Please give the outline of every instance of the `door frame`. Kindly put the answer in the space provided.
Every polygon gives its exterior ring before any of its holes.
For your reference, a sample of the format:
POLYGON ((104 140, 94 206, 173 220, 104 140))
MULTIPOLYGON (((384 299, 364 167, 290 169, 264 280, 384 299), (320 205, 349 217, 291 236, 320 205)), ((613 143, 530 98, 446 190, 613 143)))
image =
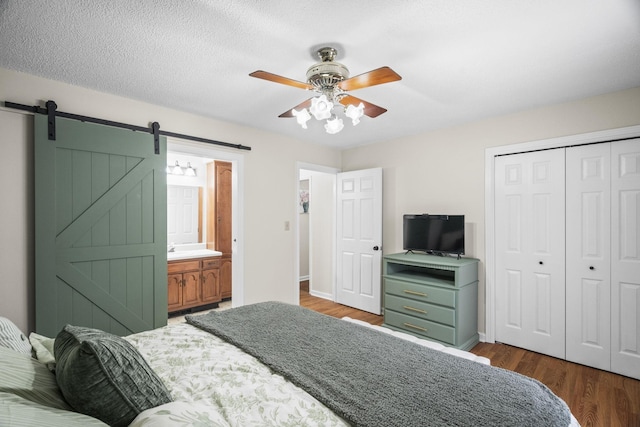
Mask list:
POLYGON ((480 340, 484 342, 495 343, 495 241, 494 237, 495 233, 494 209, 495 197, 494 187, 495 165, 495 157, 498 156, 556 148, 560 148, 572 146, 606 142, 615 140, 635 138, 640 137, 640 125, 632 126, 548 139, 526 142, 503 146, 489 148, 485 149, 485 333, 481 335, 480 340))
POLYGON ((227 151, 208 144, 189 141, 171 137, 167 137, 167 151, 231 162, 232 166, 232 234, 233 238, 232 249, 232 307, 244 306, 244 181, 244 155, 240 153, 227 151))
MULTIPOLYGON (((300 297, 300 286, 299 282, 300 274, 300 247, 299 216, 299 207, 298 203, 300 191, 300 171, 305 170, 336 175, 342 171, 337 168, 320 165, 297 161, 295 168, 295 177, 296 182, 295 189, 295 194, 292 198, 293 202, 293 214, 294 246, 294 285, 292 291, 292 301, 299 305, 300 297)), ((335 302, 335 295, 336 279, 335 271, 332 272, 333 281, 332 285, 333 293, 332 297, 335 302)), ((333 247, 334 258, 336 253, 335 240, 334 238, 333 247)), ((334 209, 334 218, 336 213, 334 209)))

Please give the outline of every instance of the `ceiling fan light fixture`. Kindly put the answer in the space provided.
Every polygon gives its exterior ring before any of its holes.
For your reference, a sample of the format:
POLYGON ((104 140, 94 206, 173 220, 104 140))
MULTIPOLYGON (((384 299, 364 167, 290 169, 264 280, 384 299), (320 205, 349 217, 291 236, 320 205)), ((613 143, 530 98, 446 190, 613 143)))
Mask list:
POLYGON ((329 119, 331 116, 331 111, 333 107, 333 103, 327 99, 326 95, 322 95, 317 97, 312 98, 311 101, 312 105, 309 109, 310 113, 318 120, 329 119))
POLYGON ((348 67, 334 61, 337 56, 337 49, 330 47, 322 47, 316 51, 321 61, 308 68, 305 82, 300 81, 281 76, 261 70, 254 71, 249 76, 277 83, 315 92, 317 95, 301 103, 297 106, 279 115, 282 118, 296 117, 298 124, 307 130, 307 123, 311 114, 317 120, 327 120, 325 128, 328 133, 333 134, 340 132, 344 125, 342 119, 338 119, 332 111, 335 105, 339 104, 343 105, 342 112, 351 119, 354 126, 360 122, 360 118, 364 115, 374 119, 388 110, 352 96, 346 92, 396 81, 403 79, 389 67, 385 66, 351 77, 348 67))
POLYGON ((299 111, 295 109, 291 110, 294 117, 296 117, 297 123, 300 124, 303 129, 307 129, 307 121, 311 120, 311 116, 305 107, 303 109, 299 111))
POLYGON ((341 131, 344 127, 343 120, 335 116, 334 115, 331 119, 327 120, 326 124, 324 126, 327 133, 331 134, 335 134, 341 131))
POLYGON ((345 110, 345 114, 348 118, 352 119, 352 123, 354 126, 358 124, 360 122, 360 118, 364 115, 364 105, 361 101, 357 107, 351 104, 348 105, 345 110))

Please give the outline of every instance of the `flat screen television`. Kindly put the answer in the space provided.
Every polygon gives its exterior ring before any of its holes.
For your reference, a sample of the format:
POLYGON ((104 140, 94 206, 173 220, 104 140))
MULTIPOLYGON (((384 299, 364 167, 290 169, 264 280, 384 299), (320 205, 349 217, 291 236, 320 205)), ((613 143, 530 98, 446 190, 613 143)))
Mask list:
POLYGON ((403 249, 407 251, 416 251, 439 255, 454 254, 459 256, 465 253, 464 236, 464 215, 441 215, 419 214, 405 214, 403 217, 403 249))

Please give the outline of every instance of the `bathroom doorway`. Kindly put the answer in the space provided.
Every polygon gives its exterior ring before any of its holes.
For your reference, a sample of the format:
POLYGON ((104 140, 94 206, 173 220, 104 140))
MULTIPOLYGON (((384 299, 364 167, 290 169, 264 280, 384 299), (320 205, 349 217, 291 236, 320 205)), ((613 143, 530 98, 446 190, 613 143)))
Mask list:
MULTIPOLYGON (((207 193, 206 187, 212 188, 213 184, 206 180, 218 174, 218 179, 224 179, 230 188, 231 205, 224 209, 225 215, 231 215, 230 227, 231 231, 229 242, 224 246, 229 246, 230 254, 226 253, 222 261, 228 261, 226 274, 230 275, 231 289, 225 296, 226 301, 230 300, 233 307, 244 305, 243 256, 243 181, 244 159, 243 154, 225 151, 210 145, 175 139, 169 139, 167 159, 171 166, 176 161, 180 162, 180 166, 186 166, 189 162, 193 168, 200 169, 196 175, 201 175, 201 180, 194 184, 203 186, 203 193, 207 193)), ((202 226, 201 232, 203 245, 208 248, 206 242, 215 236, 214 229, 217 224, 216 215, 206 215, 205 212, 211 210, 216 196, 214 191, 203 195, 202 208, 203 212, 201 216, 202 226)), ((167 184, 171 185, 175 179, 168 175, 167 184)), ((184 178, 178 177, 183 179, 180 184, 186 184, 184 178)), ((226 217, 223 222, 229 223, 226 217)), ((191 180, 197 179, 190 176, 191 180)))

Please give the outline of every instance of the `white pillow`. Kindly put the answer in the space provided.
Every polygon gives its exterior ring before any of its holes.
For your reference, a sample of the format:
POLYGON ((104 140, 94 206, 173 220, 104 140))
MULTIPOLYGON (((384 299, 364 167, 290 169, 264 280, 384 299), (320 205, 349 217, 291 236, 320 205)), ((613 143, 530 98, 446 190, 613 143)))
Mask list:
POLYGON ((55 341, 54 338, 49 338, 38 334, 34 332, 29 335, 29 340, 33 349, 35 356, 41 363, 45 364, 50 371, 55 371, 55 367, 54 346, 55 341))
POLYGON ((31 344, 27 338, 15 324, 10 320, 4 317, 0 317, 0 346, 14 350, 31 356, 32 350, 31 344))

